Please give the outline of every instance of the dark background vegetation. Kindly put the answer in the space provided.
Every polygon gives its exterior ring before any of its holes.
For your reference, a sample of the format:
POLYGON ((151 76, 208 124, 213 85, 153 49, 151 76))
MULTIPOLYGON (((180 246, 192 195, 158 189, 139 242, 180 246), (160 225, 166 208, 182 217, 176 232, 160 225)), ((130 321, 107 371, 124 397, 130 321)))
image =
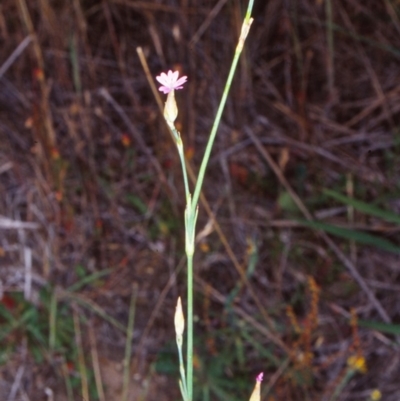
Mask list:
MULTIPOLYGON (((244 0, 91 0, 2 0, 0 4, 0 293, 0 400, 179 400, 173 318, 176 298, 185 294, 183 213, 185 201, 177 152, 165 126, 136 49, 141 46, 152 79, 162 71, 178 70, 189 78, 186 87, 176 94, 179 107, 178 123, 191 167, 197 171, 225 82, 247 4, 244 0), (129 316, 135 325, 127 334, 129 316)), ((263 400, 374 400, 399 401, 400 267, 399 253, 400 155, 400 22, 399 3, 393 0, 255 0, 254 21, 232 86, 207 173, 198 224, 198 249, 196 255, 196 329, 195 382, 197 400, 247 400, 256 374, 264 370, 263 400)))

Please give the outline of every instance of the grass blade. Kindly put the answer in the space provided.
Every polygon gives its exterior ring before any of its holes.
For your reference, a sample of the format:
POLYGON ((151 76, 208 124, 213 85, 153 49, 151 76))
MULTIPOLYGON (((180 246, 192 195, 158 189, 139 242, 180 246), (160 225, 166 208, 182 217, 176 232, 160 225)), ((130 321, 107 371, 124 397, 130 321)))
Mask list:
POLYGON ((372 321, 366 320, 359 320, 358 322, 358 326, 367 328, 378 331, 383 333, 395 335, 400 335, 400 324, 395 324, 379 322, 372 321))
POLYGON ((299 221, 302 225, 319 230, 324 231, 335 236, 349 240, 353 240, 356 242, 367 245, 371 245, 386 251, 392 252, 400 255, 400 247, 387 240, 370 234, 355 230, 348 229, 333 225, 316 221, 299 221))
POLYGON ((108 268, 98 272, 96 272, 85 277, 81 280, 68 287, 66 291, 70 292, 74 292, 77 291, 86 285, 87 285, 111 273, 113 270, 112 268, 108 268))
POLYGON ((400 224, 400 215, 389 211, 384 210, 371 204, 361 201, 356 200, 345 196, 332 190, 324 189, 323 193, 347 205, 352 206, 359 211, 372 216, 379 217, 389 222, 393 223, 400 224))

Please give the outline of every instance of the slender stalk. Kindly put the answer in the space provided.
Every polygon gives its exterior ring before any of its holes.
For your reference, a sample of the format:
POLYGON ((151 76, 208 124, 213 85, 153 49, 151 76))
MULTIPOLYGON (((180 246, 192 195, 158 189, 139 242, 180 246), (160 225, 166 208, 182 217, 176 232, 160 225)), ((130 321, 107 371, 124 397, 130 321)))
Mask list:
POLYGON ((248 6, 245 18, 242 26, 242 30, 239 39, 231 66, 221 99, 208 141, 200 168, 196 185, 193 197, 192 204, 196 207, 197 205, 204 179, 205 173, 208 163, 213 145, 220 122, 227 98, 233 79, 235 73, 239 58, 241 54, 245 40, 249 31, 250 26, 252 22, 251 13, 254 1, 255 0, 250 0, 248 6))
POLYGON ((181 379, 180 383, 182 396, 184 400, 185 401, 187 401, 188 397, 187 394, 186 376, 183 359, 182 349, 181 346, 178 350, 180 370, 181 379))
POLYGON ((78 357, 78 362, 81 380, 81 384, 82 398, 89 401, 89 387, 86 367, 83 346, 82 333, 81 331, 79 317, 75 307, 73 310, 73 318, 75 333, 75 337, 77 349, 78 357))
POLYGON ((186 201, 188 201, 190 194, 188 180, 186 167, 185 160, 183 143, 180 136, 179 132, 175 129, 176 132, 178 136, 178 138, 176 141, 176 143, 182 167, 184 182, 186 201))
POLYGON ((187 362, 187 391, 188 401, 192 401, 193 393, 193 254, 188 255, 187 264, 187 304, 187 362))
POLYGON ((74 401, 73 393, 73 389, 70 377, 69 376, 69 372, 66 361, 64 360, 64 356, 61 365, 61 370, 64 377, 66 390, 67 390, 67 400, 70 401, 74 401))
POLYGON ((56 290, 53 290, 50 303, 49 325, 49 347, 52 353, 55 349, 56 341, 56 330, 57 308, 57 304, 58 300, 57 299, 56 290))
MULTIPOLYGON (((186 233, 187 275, 188 304, 187 310, 187 391, 188 401, 192 401, 193 397, 193 258, 195 242, 195 227, 197 215, 197 205, 204 179, 206 169, 221 118, 241 52, 252 22, 251 13, 254 0, 250 0, 233 60, 213 125, 202 161, 197 182, 195 188, 193 198, 187 195, 187 206, 185 215, 186 233)), ((186 169, 184 163, 184 159, 182 159, 182 163, 185 178, 186 169)))
POLYGON ((193 207, 193 204, 190 195, 189 195, 185 212, 185 234, 186 244, 185 244, 187 259, 187 291, 188 295, 187 302, 188 303, 187 310, 187 362, 187 389, 188 401, 192 401, 193 391, 193 258, 195 247, 195 229, 198 211, 198 207, 193 207))
POLYGON ((89 324, 88 327, 88 333, 91 351, 91 355, 93 370, 96 386, 99 401, 106 401, 104 390, 103 382, 101 374, 99 358, 97 348, 96 338, 93 326, 89 324))
MULTIPOLYGON (((186 387, 187 391, 185 391, 185 379, 181 383, 181 389, 182 393, 186 393, 186 401, 193 401, 193 258, 195 247, 195 229, 198 211, 197 205, 204 179, 205 172, 210 156, 212 148, 231 85, 238 62, 241 53, 252 22, 251 13, 254 0, 249 0, 248 6, 245 18, 243 22, 240 35, 228 77, 208 141, 199 172, 199 177, 196 184, 193 199, 190 194, 183 145, 180 134, 176 129, 174 124, 178 111, 174 96, 175 83, 179 82, 171 71, 157 78, 158 81, 164 85, 159 89, 169 94, 164 109, 164 117, 169 127, 173 137, 176 143, 182 167, 186 198, 185 221, 185 249, 187 257, 187 352, 186 387)), ((184 77, 182 83, 186 81, 184 77)))

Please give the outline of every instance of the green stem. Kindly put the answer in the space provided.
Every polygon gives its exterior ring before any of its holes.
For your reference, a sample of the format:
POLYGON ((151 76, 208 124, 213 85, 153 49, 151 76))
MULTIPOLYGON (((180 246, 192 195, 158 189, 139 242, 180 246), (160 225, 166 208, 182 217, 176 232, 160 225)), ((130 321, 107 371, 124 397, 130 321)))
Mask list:
POLYGON ((180 383, 182 396, 184 401, 188 401, 188 396, 186 380, 186 376, 182 352, 182 341, 181 340, 179 344, 177 340, 177 342, 179 359, 179 367, 181 379, 180 383))
POLYGON ((188 256, 187 263, 188 270, 187 271, 187 303, 188 301, 187 308, 187 391, 188 401, 192 401, 193 395, 193 254, 188 256))
POLYGON ((193 401, 193 260, 195 241, 195 229, 197 214, 197 206, 207 166, 213 145, 224 108, 241 52, 252 22, 251 15, 254 0, 250 0, 249 3, 239 39, 228 77, 208 141, 203 159, 201 165, 193 197, 190 196, 182 142, 179 133, 175 130, 173 131, 176 140, 183 171, 187 204, 185 214, 186 238, 187 270, 187 303, 187 367, 186 371, 187 396, 187 401, 193 401))
POLYGON ((196 185, 192 201, 193 210, 197 205, 204 179, 206 169, 210 156, 213 145, 220 122, 227 98, 233 79, 240 55, 242 51, 244 42, 251 24, 251 13, 254 0, 250 0, 248 6, 245 18, 243 23, 242 30, 228 76, 217 112, 212 128, 200 168, 196 185))
POLYGON ((190 194, 188 181, 184 152, 183 143, 181 140, 180 135, 178 131, 175 131, 179 134, 179 138, 176 143, 177 145, 178 152, 182 167, 184 182, 185 189, 186 201, 188 201, 190 194))
POLYGON ((58 301, 57 297, 56 290, 53 290, 51 298, 50 306, 49 323, 49 347, 51 352, 55 351, 56 339, 56 327, 57 309, 57 305, 58 301))

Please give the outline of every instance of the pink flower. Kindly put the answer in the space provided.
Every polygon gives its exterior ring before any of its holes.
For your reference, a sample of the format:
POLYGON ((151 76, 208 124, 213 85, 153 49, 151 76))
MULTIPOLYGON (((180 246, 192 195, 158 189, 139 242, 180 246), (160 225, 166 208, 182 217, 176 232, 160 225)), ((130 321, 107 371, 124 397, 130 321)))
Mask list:
POLYGON ((256 381, 260 383, 261 382, 263 381, 263 372, 262 372, 257 376, 256 381))
POLYGON ((181 89, 183 88, 183 84, 187 81, 187 76, 184 76, 178 79, 179 73, 178 71, 172 72, 170 69, 167 74, 163 72, 158 76, 156 78, 157 81, 163 85, 159 87, 159 91, 163 92, 163 93, 167 94, 173 90, 181 89))

